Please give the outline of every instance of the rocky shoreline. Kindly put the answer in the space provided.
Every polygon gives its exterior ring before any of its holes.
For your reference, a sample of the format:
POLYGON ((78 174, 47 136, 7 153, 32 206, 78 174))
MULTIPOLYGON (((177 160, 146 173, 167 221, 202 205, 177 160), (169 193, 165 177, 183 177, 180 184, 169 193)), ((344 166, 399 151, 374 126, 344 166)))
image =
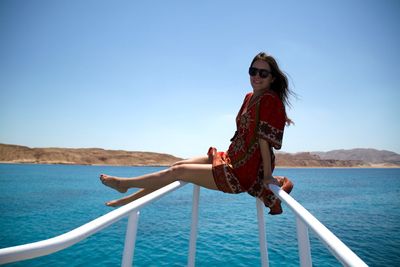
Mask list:
POLYGON ((284 167, 288 168, 292 167, 297 168, 301 167, 302 168, 400 168, 400 164, 391 162, 368 162, 361 160, 352 160, 330 159, 324 159, 317 155, 310 152, 305 152, 301 153, 297 153, 293 154, 287 153, 277 153, 276 158, 276 167, 284 167))
MULTIPOLYGON (((172 155, 159 153, 149 152, 114 150, 108 150, 97 148, 80 148, 76 149, 66 148, 31 148, 24 146, 0 144, 0 163, 27 164, 52 164, 75 165, 128 166, 169 166, 175 162, 182 159, 172 155)), ((357 157, 342 159, 334 159, 324 158, 324 155, 315 154, 311 152, 295 153, 296 154, 278 152, 276 155, 276 167, 285 168, 400 168, 400 161, 396 159, 385 162, 379 159, 369 162, 362 160, 357 160, 357 157)), ((370 148, 367 153, 372 153, 370 148)), ((378 150, 377 154, 383 152, 378 150)))

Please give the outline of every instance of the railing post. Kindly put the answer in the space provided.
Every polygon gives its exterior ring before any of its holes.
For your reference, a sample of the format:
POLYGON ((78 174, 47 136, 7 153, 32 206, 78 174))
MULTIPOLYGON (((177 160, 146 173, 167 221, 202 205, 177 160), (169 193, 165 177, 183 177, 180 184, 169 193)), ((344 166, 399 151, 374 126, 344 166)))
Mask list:
POLYGON ((258 198, 256 198, 256 205, 258 221, 259 235, 260 250, 261 258, 261 266, 264 267, 269 267, 269 262, 267 245, 266 236, 265 224, 264 215, 264 205, 262 201, 258 198))
POLYGON ((296 216, 297 233, 298 243, 299 254, 300 266, 303 267, 308 267, 312 266, 311 252, 310 248, 310 244, 308 230, 307 226, 304 223, 300 218, 296 216))
POLYGON ((200 186, 194 184, 193 188, 193 192, 192 213, 191 231, 190 236, 189 251, 188 262, 188 267, 194 267, 195 265, 196 245, 197 236, 198 220, 199 198, 200 190, 200 186))
POLYGON ((134 253, 135 245, 137 230, 138 222, 138 218, 140 213, 139 211, 135 211, 130 215, 129 215, 126 234, 125 238, 125 242, 122 261, 121 266, 124 267, 131 267, 133 262, 134 253))

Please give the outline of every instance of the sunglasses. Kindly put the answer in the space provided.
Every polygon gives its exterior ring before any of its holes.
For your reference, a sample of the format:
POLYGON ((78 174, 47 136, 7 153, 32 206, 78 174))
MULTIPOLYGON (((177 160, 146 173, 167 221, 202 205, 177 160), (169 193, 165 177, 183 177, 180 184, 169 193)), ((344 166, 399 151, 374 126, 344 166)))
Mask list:
POLYGON ((249 70, 249 75, 252 76, 256 76, 257 74, 258 73, 260 77, 264 79, 268 77, 271 72, 267 70, 263 69, 259 69, 252 67, 250 67, 249 70))

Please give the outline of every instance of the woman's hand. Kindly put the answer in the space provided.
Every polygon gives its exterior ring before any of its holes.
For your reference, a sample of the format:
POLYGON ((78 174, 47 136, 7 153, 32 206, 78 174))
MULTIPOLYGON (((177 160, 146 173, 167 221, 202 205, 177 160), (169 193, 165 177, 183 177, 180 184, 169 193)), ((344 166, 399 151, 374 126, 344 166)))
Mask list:
POLYGON ((286 121, 285 122, 286 126, 295 125, 294 121, 293 121, 288 117, 286 117, 286 121))

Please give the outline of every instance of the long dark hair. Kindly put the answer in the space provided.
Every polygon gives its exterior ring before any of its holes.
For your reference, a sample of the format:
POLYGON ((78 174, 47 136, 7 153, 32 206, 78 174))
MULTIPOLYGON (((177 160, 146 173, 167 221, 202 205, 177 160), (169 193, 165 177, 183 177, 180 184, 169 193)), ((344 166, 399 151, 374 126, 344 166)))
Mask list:
POLYGON ((270 55, 267 54, 263 52, 262 52, 258 54, 257 54, 252 61, 250 66, 252 66, 255 61, 260 60, 267 62, 271 68, 271 73, 272 75, 275 79, 271 85, 271 90, 277 93, 277 94, 285 106, 290 106, 289 95, 293 95, 294 93, 289 89, 288 84, 288 80, 286 76, 280 69, 278 65, 276 60, 270 55))

